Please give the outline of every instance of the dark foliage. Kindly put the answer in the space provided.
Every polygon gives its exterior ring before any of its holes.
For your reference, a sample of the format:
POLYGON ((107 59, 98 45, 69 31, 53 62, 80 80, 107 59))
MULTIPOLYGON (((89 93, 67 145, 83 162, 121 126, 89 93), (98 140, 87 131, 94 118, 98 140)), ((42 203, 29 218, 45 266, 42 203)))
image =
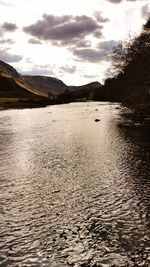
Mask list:
POLYGON ((121 42, 114 50, 112 58, 112 67, 111 69, 112 77, 106 79, 103 89, 97 91, 93 98, 96 100, 119 101, 124 103, 129 106, 132 106, 137 109, 143 107, 149 109, 150 97, 150 17, 143 27, 141 34, 133 39, 127 42, 121 42))
POLYGON ((8 97, 13 98, 13 97, 17 98, 22 97, 28 97, 32 98, 35 97, 33 94, 24 89, 20 86, 16 84, 15 80, 10 78, 0 76, 0 97, 8 97))

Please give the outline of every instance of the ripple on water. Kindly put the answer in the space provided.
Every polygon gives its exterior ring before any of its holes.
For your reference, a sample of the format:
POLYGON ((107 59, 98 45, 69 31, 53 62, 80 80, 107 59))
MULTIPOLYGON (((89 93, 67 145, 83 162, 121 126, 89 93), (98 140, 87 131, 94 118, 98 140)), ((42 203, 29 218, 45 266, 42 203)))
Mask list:
POLYGON ((97 266, 109 266, 127 261, 131 262, 150 257, 150 231, 149 200, 150 187, 149 144, 143 133, 132 130, 117 128, 115 118, 118 119, 119 111, 114 105, 95 103, 75 103, 70 105, 53 106, 41 109, 4 111, 0 113, 0 162, 0 182, 0 211, 1 215, 0 228, 0 258, 1 266, 21 267, 34 266, 97 266), (95 115, 100 118, 100 123, 94 123, 95 115))

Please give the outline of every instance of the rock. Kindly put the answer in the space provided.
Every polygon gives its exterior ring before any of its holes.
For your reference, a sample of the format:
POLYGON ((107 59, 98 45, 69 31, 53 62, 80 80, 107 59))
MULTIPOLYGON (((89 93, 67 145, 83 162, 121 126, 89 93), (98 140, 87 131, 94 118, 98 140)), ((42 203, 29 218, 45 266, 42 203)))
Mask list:
POLYGON ((99 122, 101 120, 99 119, 95 119, 95 122, 99 122))
POLYGON ((57 190, 52 191, 52 194, 58 193, 62 190, 59 189, 57 190))

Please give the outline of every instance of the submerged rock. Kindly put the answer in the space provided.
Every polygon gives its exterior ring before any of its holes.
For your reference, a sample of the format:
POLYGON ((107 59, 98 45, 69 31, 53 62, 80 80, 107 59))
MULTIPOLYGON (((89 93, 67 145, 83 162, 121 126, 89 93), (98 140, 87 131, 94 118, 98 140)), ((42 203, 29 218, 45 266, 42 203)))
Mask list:
POLYGON ((99 119, 95 119, 95 122, 99 122, 101 120, 99 119))

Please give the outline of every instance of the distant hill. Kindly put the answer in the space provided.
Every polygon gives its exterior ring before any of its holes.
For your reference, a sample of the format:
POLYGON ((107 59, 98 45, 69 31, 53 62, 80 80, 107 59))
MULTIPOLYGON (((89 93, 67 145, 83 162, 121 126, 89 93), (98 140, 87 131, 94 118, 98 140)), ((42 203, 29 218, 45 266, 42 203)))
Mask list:
POLYGON ((58 95, 62 93, 64 93, 65 90, 68 89, 68 86, 62 82, 62 81, 58 79, 53 77, 41 76, 36 76, 22 75, 22 80, 27 84, 32 87, 34 87, 38 90, 44 93, 48 96, 49 94, 58 95))
POLYGON ((82 96, 88 92, 93 89, 98 88, 102 85, 101 84, 97 82, 93 82, 82 86, 68 86, 62 81, 61 80, 54 77, 41 76, 37 76, 23 75, 19 74, 13 67, 6 63, 0 60, 0 97, 27 97, 31 98, 38 97, 47 97, 51 99, 56 99, 57 97, 65 94, 65 92, 82 92, 82 96))
POLYGON ((28 85, 36 88, 44 93, 48 94, 52 94, 56 96, 57 96, 64 93, 67 90, 71 91, 86 90, 93 88, 94 89, 99 87, 101 83, 97 82, 93 82, 85 85, 79 86, 67 86, 64 82, 59 79, 53 77, 41 76, 35 76, 23 75, 25 76, 21 76, 24 82, 28 84, 28 85))
POLYGON ((69 86, 69 90, 71 91, 82 90, 91 89, 92 88, 93 89, 98 88, 102 85, 98 82, 94 82, 80 86, 69 86))

